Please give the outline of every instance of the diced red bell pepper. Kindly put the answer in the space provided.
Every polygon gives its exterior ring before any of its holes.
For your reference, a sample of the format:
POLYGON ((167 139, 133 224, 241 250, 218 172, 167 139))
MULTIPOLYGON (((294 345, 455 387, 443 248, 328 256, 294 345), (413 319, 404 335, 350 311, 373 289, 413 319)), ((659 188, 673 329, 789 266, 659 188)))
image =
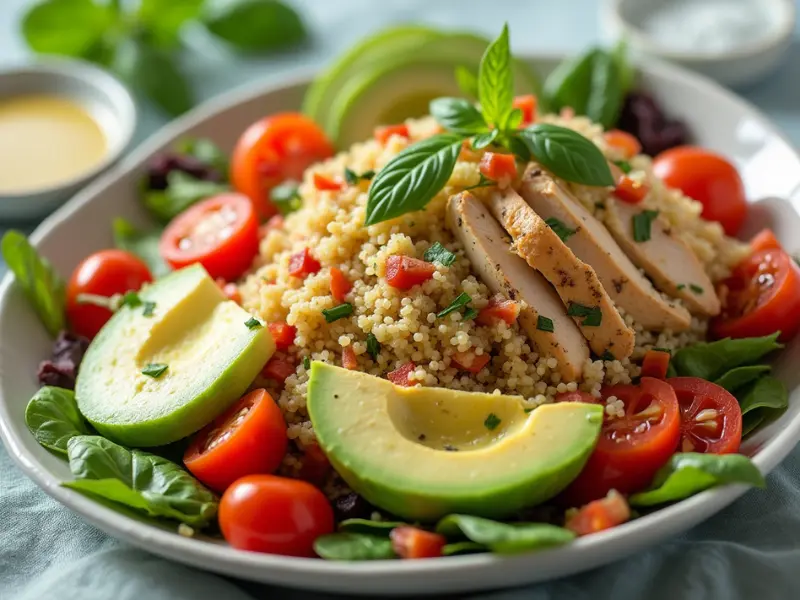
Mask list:
POLYGON ((446 544, 446 540, 444 536, 415 527, 409 526, 401 526, 391 530, 390 535, 393 550, 400 558, 407 559, 414 559, 438 557, 442 555, 442 550, 446 544))
POLYGON ((517 168, 515 155, 490 152, 486 152, 482 157, 479 167, 481 173, 486 177, 494 181, 499 181, 503 179, 514 179, 517 175, 517 168))
POLYGON ((216 282, 227 298, 237 303, 237 304, 241 304, 242 298, 237 286, 233 283, 226 282, 226 280, 222 278, 217 278, 216 282))
POLYGON ((288 358, 276 356, 273 356, 266 364, 261 372, 264 377, 283 383, 287 378, 295 372, 295 365, 293 361, 288 358))
POLYGON ((434 265, 425 261, 402 255, 392 255, 387 258, 386 265, 386 280, 389 285, 397 289, 407 290, 432 278, 436 269, 434 265))
POLYGON ((343 189, 345 185, 344 182, 318 173, 313 173, 313 182, 316 189, 322 191, 338 191, 343 189))
POLYGON ((452 358, 452 362, 458 369, 472 373, 478 373, 483 369, 490 360, 490 356, 487 354, 476 355, 473 351, 468 351, 466 352, 456 352, 452 358))
POLYGON ((340 303, 344 303, 346 294, 349 293, 352 288, 352 284, 342 272, 341 270, 335 267, 331 267, 330 272, 330 284, 331 294, 336 301, 340 303))
POLYGON ((606 497, 593 501, 581 508, 566 521, 565 527, 580 536, 596 533, 622 524, 630 519, 630 508, 624 497, 615 490, 611 490, 606 497))
POLYGON ((641 377, 650 377, 662 380, 666 378, 671 356, 669 352, 654 350, 648 350, 645 354, 642 364, 641 373, 641 377))
POLYGON ((629 133, 618 129, 613 129, 604 133, 603 137, 608 145, 622 152, 625 158, 632 158, 641 152, 642 148, 640 143, 636 137, 629 133))
POLYGON ((342 365, 345 369, 352 370, 356 370, 358 366, 358 363, 356 355, 352 347, 350 346, 345 346, 342 351, 342 365))
POLYGON ((388 373, 386 378, 396 385, 406 387, 414 385, 409 379, 409 375, 416 370, 416 366, 413 362, 409 362, 388 373))
POLYGON ((521 124, 522 127, 532 124, 535 120, 537 105, 537 96, 530 94, 526 95, 516 96, 513 101, 513 108, 519 108, 522 112, 523 116, 521 124))
POLYGON ((475 320, 478 325, 489 326, 493 325, 499 320, 505 321, 509 325, 513 324, 517 319, 521 308, 519 303, 513 300, 507 299, 500 295, 497 295, 492 297, 486 307, 480 310, 478 315, 475 320))
POLYGON ((289 275, 300 278, 304 278, 310 274, 317 273, 321 268, 321 263, 312 256, 309 249, 306 248, 301 251, 292 255, 289 261, 289 275))
POLYGON ((403 136, 401 137, 409 138, 410 136, 408 128, 405 124, 395 124, 397 125, 379 126, 374 129, 374 136, 376 140, 382 144, 386 144, 393 135, 403 136))
POLYGON ((754 253, 764 250, 774 250, 778 249, 782 250, 782 246, 775 236, 772 230, 766 227, 753 237, 750 242, 750 245, 754 253))
POLYGON ((289 325, 285 322, 272 322, 268 324, 268 328, 273 337, 277 350, 284 351, 288 349, 294 342, 296 334, 296 327, 289 325))
POLYGON ((632 204, 638 204, 646 197, 650 189, 647 184, 637 182, 630 178, 623 175, 618 181, 614 191, 614 196, 623 201, 632 204))

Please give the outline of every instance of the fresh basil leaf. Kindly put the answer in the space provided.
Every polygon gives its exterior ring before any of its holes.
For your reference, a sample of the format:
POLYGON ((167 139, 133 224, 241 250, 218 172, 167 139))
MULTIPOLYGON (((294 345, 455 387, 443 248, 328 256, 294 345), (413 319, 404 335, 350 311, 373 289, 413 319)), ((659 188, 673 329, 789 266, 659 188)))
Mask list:
POLYGON ((393 521, 378 521, 366 519, 353 518, 342 521, 338 527, 339 532, 381 536, 388 537, 391 531, 395 528, 408 525, 406 523, 393 521))
POLYGON ((769 336, 753 338, 732 339, 728 338, 708 343, 698 343, 681 349, 675 352, 672 361, 679 376, 688 376, 697 377, 710 381, 715 381, 734 368, 741 366, 755 363, 763 357, 773 351, 784 347, 777 340, 779 333, 777 332, 769 336))
POLYGON ((734 392, 758 379, 763 375, 770 372, 771 367, 767 365, 749 365, 734 368, 725 373, 714 382, 730 392, 734 392))
POLYGON ((468 305, 472 300, 471 296, 464 292, 462 292, 444 309, 435 315, 439 318, 441 318, 468 305))
POLYGON ((479 553, 487 552, 490 550, 484 545, 469 541, 463 541, 446 544, 442 549, 442 556, 448 556, 464 554, 479 553))
POLYGON ((70 469, 77 480, 63 483, 65 487, 93 496, 104 498, 127 506, 149 516, 170 518, 195 527, 202 527, 210 523, 216 515, 218 504, 216 496, 180 466, 162 457, 138 450, 129 450, 102 437, 81 435, 70 438, 67 447, 70 469))
POLYGON ((166 47, 174 47, 178 43, 181 29, 183 25, 199 16, 205 0, 170 0, 166 2, 162 0, 141 0, 137 14, 139 21, 146 26, 150 37, 156 44, 166 47))
POLYGON ((21 27, 22 33, 28 46, 37 53, 54 54, 85 58, 89 58, 93 51, 102 40, 108 29, 112 27, 116 19, 114 12, 109 7, 91 0, 51 0, 35 4, 23 17, 21 27))
POLYGON ((470 135, 483 132, 488 132, 489 129, 481 112, 469 101, 461 98, 441 97, 430 101, 430 113, 441 126, 452 132, 464 135, 470 135))
POLYGON ((591 86, 591 92, 586 105, 585 115, 607 129, 612 128, 617 122, 624 100, 618 65, 614 58, 606 52, 600 52, 596 56, 593 64, 591 86))
POLYGON ((72 437, 91 434, 92 432, 84 418, 78 410, 73 391, 56 387, 46 386, 38 390, 26 407, 25 420, 27 426, 39 444, 48 449, 66 456, 67 452, 67 443, 72 437))
POLYGON ((307 35, 305 27, 297 12, 289 6, 276 0, 212 0, 208 5, 202 20, 206 28, 214 35, 224 40, 238 49, 245 51, 258 51, 283 49, 297 44, 303 41, 307 35))
POLYGON ((634 494, 628 499, 631 506, 650 506, 682 500, 714 486, 732 483, 740 483, 762 488, 766 485, 764 478, 756 466, 747 457, 737 454, 720 455, 693 453, 678 453, 673 455, 667 464, 659 470, 655 477, 650 490, 634 494))
POLYGON ((276 206, 281 214, 285 216, 301 208, 302 206, 302 199, 299 193, 299 186, 294 182, 290 181, 278 185, 271 190, 270 195, 270 199, 276 206))
POLYGON ((478 78, 478 95, 482 113, 486 121, 500 129, 505 129, 508 118, 512 110, 514 85, 512 63, 509 42, 508 25, 505 24, 499 37, 489 45, 480 62, 478 78))
POLYGON ((788 406, 788 392, 784 383, 774 377, 768 375, 761 378, 752 385, 740 390, 737 394, 742 414, 743 427, 742 436, 747 435, 766 421, 770 421, 782 414, 788 406))
POLYGON ((495 142, 499 135, 500 130, 495 128, 485 133, 481 133, 474 136, 471 143, 473 149, 478 150, 485 148, 495 142))
POLYGON ((9 230, 4 235, 0 244, 3 260, 14 275, 17 283, 21 288, 48 332, 53 336, 63 329, 65 324, 65 283, 55 271, 49 261, 40 255, 23 234, 15 230, 9 230))
POLYGON ((148 43, 139 37, 126 39, 119 44, 112 67, 117 74, 134 88, 140 90, 151 100, 170 115, 178 115, 189 109, 193 103, 193 95, 190 85, 172 56, 167 52, 148 43))
POLYGON ((393 549, 391 540, 386 537, 356 533, 337 533, 320 536, 314 542, 314 550, 321 558, 331 560, 352 561, 393 559, 397 557, 393 549))
POLYGON ((456 67, 455 72, 455 78, 458 86, 462 93, 468 97, 474 99, 478 99, 478 78, 470 69, 462 65, 456 67))
POLYGON ((159 278, 169 273, 171 269, 164 261, 159 251, 160 231, 156 230, 146 232, 138 230, 135 226, 123 218, 115 218, 112 224, 114 243, 116 247, 136 255, 146 263, 154 277, 159 278))
POLYGON ((167 188, 163 190, 150 190, 145 192, 143 200, 145 206, 153 216, 162 222, 166 223, 192 205, 202 200, 229 190, 228 185, 198 179, 182 171, 174 170, 167 174, 167 188))
POLYGON ((583 54, 561 62, 546 79, 544 86, 544 98, 547 109, 555 113, 565 107, 571 107, 577 114, 584 114, 591 91, 592 75, 595 58, 601 51, 597 49, 591 49, 583 54))
POLYGON ((585 137, 570 129, 550 124, 535 124, 519 132, 519 136, 525 143, 536 160, 558 177, 568 181, 593 186, 612 186, 614 182, 608 163, 599 148, 585 137))
POLYGON ((523 111, 519 108, 513 108, 507 120, 505 129, 510 130, 516 130, 521 124, 523 120, 524 116, 523 111))
POLYGON ((516 135, 512 135, 504 139, 504 143, 511 152, 515 155, 523 162, 527 162, 531 160, 531 152, 526 141, 523 140, 521 136, 517 133, 516 135))
POLYGON ((464 137, 454 134, 439 134, 421 141, 406 148, 389 161, 371 182, 368 196, 365 225, 370 225, 391 219, 424 208, 430 201, 445 185, 449 179, 455 166, 464 137))
POLYGON ((627 38, 622 37, 611 50, 610 54, 616 64, 619 78, 619 83, 623 96, 632 89, 635 76, 635 69, 629 58, 627 38))
POLYGON ((176 143, 176 150, 182 154, 190 156, 201 162, 214 168, 227 180, 229 169, 229 162, 228 155, 224 152, 211 140, 207 138, 186 138, 176 143))
POLYGON ((426 262, 437 263, 443 266, 448 267, 454 263, 456 259, 456 255, 450 251, 438 241, 437 241, 424 252, 423 258, 426 262))
POLYGON ((450 538, 465 537, 472 542, 486 546, 494 553, 509 554, 522 552, 565 544, 575 538, 575 534, 569 530, 549 524, 527 523, 508 524, 468 515, 449 515, 440 520, 436 528, 437 532, 450 538))

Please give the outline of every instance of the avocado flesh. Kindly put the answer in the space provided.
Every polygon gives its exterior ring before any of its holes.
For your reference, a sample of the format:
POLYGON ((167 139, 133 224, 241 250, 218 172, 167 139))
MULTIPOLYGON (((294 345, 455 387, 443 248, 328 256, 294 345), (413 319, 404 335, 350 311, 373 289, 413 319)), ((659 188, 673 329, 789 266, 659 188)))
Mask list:
POLYGON ((573 403, 546 404, 526 415, 521 398, 426 387, 402 388, 370 375, 313 362, 309 381, 307 406, 319 444, 344 480, 369 502, 393 514, 414 521, 430 522, 450 513, 464 513, 499 519, 555 496, 579 474, 597 442, 604 413, 600 405, 573 403), (492 430, 485 426, 490 413, 500 421, 492 430))
POLYGON ((140 292, 140 300, 156 302, 152 317, 143 316, 143 306, 121 308, 94 338, 82 362, 76 384, 76 399, 81 412, 99 433, 118 443, 136 447, 158 446, 174 442, 200 429, 221 413, 243 394, 274 351, 274 342, 266 326, 250 329, 244 324, 251 315, 226 297, 201 266, 195 265, 176 271, 140 292), (168 364, 167 370, 156 379, 140 372, 150 363, 168 364))

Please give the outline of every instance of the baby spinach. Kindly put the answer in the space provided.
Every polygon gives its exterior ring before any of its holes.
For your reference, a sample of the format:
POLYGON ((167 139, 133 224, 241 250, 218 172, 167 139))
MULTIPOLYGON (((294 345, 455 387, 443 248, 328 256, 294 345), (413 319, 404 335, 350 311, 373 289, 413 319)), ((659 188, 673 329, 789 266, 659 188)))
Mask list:
POLYGON ((114 242, 116 247, 136 255, 146 263, 154 277, 159 278, 169 273, 172 269, 164 262, 159 250, 160 230, 142 231, 122 217, 114 219, 112 226, 114 242))
POLYGON ((67 446, 70 469, 77 479, 61 484, 66 487, 83 493, 90 497, 98 497, 124 505, 148 516, 170 518, 197 528, 207 526, 216 515, 218 504, 217 497, 181 467, 162 457, 139 450, 129 450, 100 436, 81 435, 70 438, 67 446))
POLYGON ((274 0, 211 0, 206 3, 207 7, 202 18, 202 22, 209 32, 240 50, 247 51, 259 51, 283 49, 301 42, 306 38, 306 29, 300 17, 292 8, 281 2, 274 0))
POLYGON ((164 223, 169 221, 190 206, 206 198, 229 190, 229 185, 199 179, 182 171, 174 170, 167 175, 167 188, 163 190, 149 190, 144 193, 144 205, 155 218, 164 223))
POLYGON ((698 343, 681 349, 675 352, 672 361, 679 376, 688 376, 697 377, 710 381, 715 381, 734 368, 755 363, 771 352, 783 347, 777 340, 779 332, 768 336, 752 338, 732 339, 728 338, 708 343, 698 343))
POLYGON ((48 449, 60 454, 67 455, 67 445, 70 439, 76 436, 87 435, 93 433, 78 409, 73 391, 56 387, 46 386, 38 390, 26 407, 25 416, 26 424, 39 444, 48 449))
POLYGON ((784 383, 775 377, 767 375, 759 379, 753 384, 739 391, 737 395, 742 413, 743 425, 742 436, 747 435, 764 422, 781 414, 788 406, 788 392, 784 383))
POLYGON ((725 373, 714 382, 730 392, 735 392, 748 384, 753 382, 762 376, 770 372, 771 368, 769 365, 747 365, 734 368, 725 373))
POLYGON ((207 138, 185 138, 176 143, 176 151, 181 154, 193 157, 200 162, 213 168, 219 172, 226 181, 228 179, 229 165, 228 155, 224 152, 211 140, 207 138))
POLYGON ((465 537, 470 541, 486 547, 496 553, 509 554, 522 552, 565 544, 575 538, 575 534, 569 530, 549 524, 529 523, 517 523, 513 524, 503 523, 480 517, 456 514, 447 516, 440 520, 436 528, 437 532, 451 538, 465 537))
POLYGON ((740 483, 762 488, 766 485, 764 478, 756 466, 747 457, 737 454, 720 455, 692 453, 677 453, 671 457, 670 461, 657 472, 650 490, 631 495, 628 502, 632 506, 644 507, 682 500, 714 486, 732 483, 740 483))
POLYGON ((446 544, 442 549, 442 556, 448 556, 464 554, 488 552, 488 549, 485 545, 469 541, 462 541, 446 544))
POLYGON ((338 527, 339 531, 345 533, 352 533, 369 535, 388 536, 392 529, 407 525, 406 523, 394 521, 378 521, 367 519, 353 518, 342 521, 338 527))
POLYGON ((391 540, 387 537, 357 533, 335 533, 319 537, 314 542, 314 550, 321 557, 329 560, 352 561, 393 559, 398 558, 393 549, 391 540))
POLYGON ((65 285, 48 260, 41 256, 22 233, 10 229, 3 237, 0 246, 3 258, 8 268, 13 272, 17 283, 21 288, 48 332, 53 336, 63 329, 65 324, 65 285))

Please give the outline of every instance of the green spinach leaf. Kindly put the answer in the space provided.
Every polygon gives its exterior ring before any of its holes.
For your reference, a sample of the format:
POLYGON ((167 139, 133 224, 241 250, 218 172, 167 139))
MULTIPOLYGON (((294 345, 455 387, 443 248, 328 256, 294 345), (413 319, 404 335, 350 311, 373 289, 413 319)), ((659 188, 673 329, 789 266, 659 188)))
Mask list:
POLYGON ((164 223, 169 221, 190 206, 204 199, 229 190, 229 185, 198 179, 184 172, 175 170, 170 172, 167 176, 167 188, 163 190, 149 190, 144 193, 144 205, 155 218, 164 223))
POLYGON ((24 15, 22 22, 22 33, 29 47, 38 53, 63 55, 77 57, 88 58, 115 22, 116 16, 110 7, 90 0, 49 0, 35 5, 24 15))
POLYGON ((469 541, 462 541, 446 544, 442 549, 442 555, 447 556, 476 553, 481 553, 489 551, 488 547, 482 544, 469 541))
POLYGON ((378 521, 367 519, 353 518, 342 521, 338 526, 339 532, 383 536, 388 537, 392 529, 407 525, 406 523, 393 521, 378 521))
POLYGON ((176 146, 176 150, 182 154, 188 155, 203 163, 214 167, 227 181, 229 170, 229 163, 228 156, 211 140, 207 138, 187 138, 180 141, 176 146))
POLYGON ((440 520, 436 528, 437 532, 451 538, 465 537, 472 542, 485 546, 495 553, 508 554, 530 551, 536 549, 560 545, 568 542, 575 538, 575 534, 569 530, 549 524, 527 523, 508 524, 468 515, 456 515, 447 516, 440 520))
POLYGON ((771 368, 769 365, 748 365, 746 366, 736 367, 725 373, 714 382, 721 387, 722 387, 730 392, 734 392, 758 379, 762 376, 770 372, 771 368))
POLYGON ((171 269, 164 261, 159 251, 160 231, 156 230, 146 232, 138 230, 133 224, 121 217, 114 219, 112 224, 114 243, 116 247, 136 255, 146 263, 155 278, 159 278, 169 273, 171 269))
POLYGON ((148 516, 170 518, 195 527, 204 527, 216 516, 218 501, 215 495, 178 465, 156 455, 137 450, 129 450, 102 437, 101 436, 72 436, 67 445, 70 468, 76 480, 63 483, 65 487, 79 491, 91 497, 98 497, 122 504, 148 516))
POLYGON ((330 560, 353 561, 392 559, 397 558, 392 546, 391 540, 387 537, 357 533, 335 533, 321 536, 314 541, 314 550, 320 557, 330 560))
POLYGON ((440 97, 430 102, 430 113, 440 125, 451 132, 466 135, 471 135, 490 131, 481 113, 470 101, 460 98, 440 97))
POLYGON ((698 377, 710 381, 715 381, 734 368, 755 363, 771 352, 783 347, 777 340, 779 332, 769 336, 753 338, 732 339, 728 338, 708 343, 699 343, 678 350, 672 358, 678 375, 698 377))
POLYGON ((737 454, 720 455, 692 453, 676 453, 670 460, 656 475, 650 490, 632 495, 629 499, 630 506, 650 506, 682 500, 714 486, 732 483, 740 483, 758 487, 765 487, 765 481, 763 476, 755 465, 747 457, 737 454))
POLYGON ((56 387, 46 386, 38 390, 26 407, 25 420, 27 426, 39 444, 59 454, 67 455, 67 443, 72 437, 91 434, 92 432, 84 418, 78 410, 73 391, 56 387))
POLYGON ((170 0, 166 2, 162 0, 141 0, 137 14, 139 21, 146 26, 150 37, 156 44, 166 47, 173 47, 178 44, 180 33, 183 25, 199 16, 205 0, 170 0))
POLYGON ((743 425, 742 437, 749 434, 764 422, 775 418, 784 412, 788 406, 788 392, 784 383, 775 377, 767 375, 759 379, 750 386, 740 389, 737 395, 742 413, 743 425))
POLYGON ((306 29, 297 12, 282 2, 275 0, 211 0, 203 16, 202 21, 208 31, 240 50, 246 51, 283 49, 303 41, 306 37, 306 29))
POLYGON ((501 129, 505 129, 512 110, 514 85, 513 80, 513 73, 509 41, 508 27, 506 23, 499 37, 489 45, 480 62, 478 78, 478 96, 483 116, 487 122, 492 124, 501 129))
POLYGON ((9 230, 3 237, 0 246, 3 258, 8 268, 13 272, 17 283, 21 288, 49 333, 54 336, 65 327, 65 283, 55 271, 49 261, 40 255, 23 234, 15 230, 9 230))

